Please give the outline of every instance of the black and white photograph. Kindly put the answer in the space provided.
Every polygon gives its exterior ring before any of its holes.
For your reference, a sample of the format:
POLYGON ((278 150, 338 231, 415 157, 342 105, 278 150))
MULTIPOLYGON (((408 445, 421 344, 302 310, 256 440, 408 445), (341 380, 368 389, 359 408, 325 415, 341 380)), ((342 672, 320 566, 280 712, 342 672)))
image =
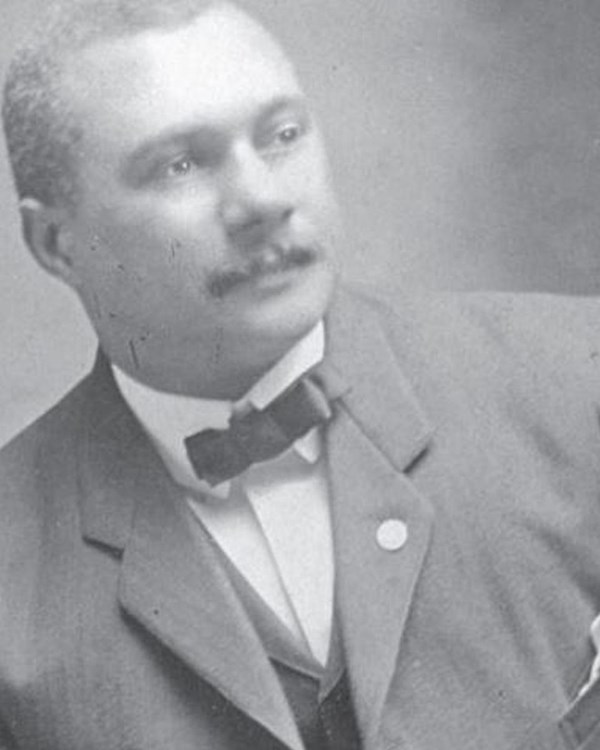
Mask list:
POLYGON ((0 750, 600 750, 600 3, 590 0, 3 0, 0 51, 2 88, 0 346, 0 750))

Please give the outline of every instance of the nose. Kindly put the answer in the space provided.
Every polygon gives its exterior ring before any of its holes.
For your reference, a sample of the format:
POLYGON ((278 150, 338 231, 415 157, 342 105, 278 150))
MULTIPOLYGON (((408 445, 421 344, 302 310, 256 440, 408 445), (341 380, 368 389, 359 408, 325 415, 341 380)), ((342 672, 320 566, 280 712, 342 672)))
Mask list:
POLYGON ((293 212, 293 203, 276 165, 266 159, 249 144, 233 149, 223 187, 221 209, 222 219, 228 236, 244 245, 251 245, 263 241, 285 225, 289 220, 293 212))

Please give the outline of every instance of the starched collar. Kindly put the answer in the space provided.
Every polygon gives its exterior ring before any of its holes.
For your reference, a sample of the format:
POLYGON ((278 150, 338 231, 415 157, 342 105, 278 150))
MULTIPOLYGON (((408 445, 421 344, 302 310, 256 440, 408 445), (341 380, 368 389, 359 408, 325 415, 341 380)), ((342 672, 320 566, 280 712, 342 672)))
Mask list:
MULTIPOLYGON (((205 429, 226 429, 234 410, 249 408, 264 409, 287 388, 323 359, 325 348, 325 334, 322 320, 299 341, 255 383, 245 395, 237 401, 198 398, 156 390, 132 378, 115 365, 111 365, 117 385, 123 397, 155 445, 175 481, 191 490, 219 498, 229 497, 230 481, 213 487, 198 479, 189 461, 183 440, 188 436, 205 429)), ((296 442, 294 448, 302 458, 312 463, 319 459, 321 445, 318 431, 313 431, 296 442)))

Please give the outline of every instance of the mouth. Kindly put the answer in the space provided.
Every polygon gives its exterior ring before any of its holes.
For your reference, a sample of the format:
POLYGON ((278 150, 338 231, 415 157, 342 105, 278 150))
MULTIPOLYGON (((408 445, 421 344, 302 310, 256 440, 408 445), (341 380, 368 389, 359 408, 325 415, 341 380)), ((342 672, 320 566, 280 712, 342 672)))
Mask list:
POLYGON ((316 246, 301 245, 285 246, 273 244, 254 254, 241 264, 217 271, 208 279, 208 291, 214 297, 221 299, 238 288, 252 284, 264 287, 276 285, 283 280, 285 275, 306 267, 315 262, 319 255, 319 250, 316 246))

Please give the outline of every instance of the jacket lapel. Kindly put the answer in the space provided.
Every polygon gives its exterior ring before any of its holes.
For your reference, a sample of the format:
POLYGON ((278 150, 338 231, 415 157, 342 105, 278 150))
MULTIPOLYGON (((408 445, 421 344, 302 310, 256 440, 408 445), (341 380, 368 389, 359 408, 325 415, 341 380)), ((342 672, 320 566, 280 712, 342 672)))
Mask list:
POLYGON ((342 626, 347 663, 359 725, 367 748, 377 746, 377 731, 388 688, 396 668, 401 638, 428 545, 432 522, 432 510, 427 500, 420 495, 405 472, 426 451, 432 432, 387 343, 380 325, 367 305, 346 304, 343 297, 334 309, 330 321, 328 348, 330 363, 350 380, 350 388, 338 405, 327 441, 335 541, 337 601, 342 626), (408 539, 397 549, 388 549, 378 543, 377 532, 382 523, 389 519, 405 524, 408 539))
POLYGON ((157 639, 170 649, 204 680, 210 683, 229 700, 293 750, 301 750, 302 744, 291 711, 267 656, 220 563, 209 536, 199 526, 197 535, 191 531, 182 493, 171 480, 154 450, 119 395, 106 362, 101 356, 91 377, 90 409, 84 420, 81 465, 83 534, 88 541, 108 547, 123 555, 118 591, 121 606, 157 639))

